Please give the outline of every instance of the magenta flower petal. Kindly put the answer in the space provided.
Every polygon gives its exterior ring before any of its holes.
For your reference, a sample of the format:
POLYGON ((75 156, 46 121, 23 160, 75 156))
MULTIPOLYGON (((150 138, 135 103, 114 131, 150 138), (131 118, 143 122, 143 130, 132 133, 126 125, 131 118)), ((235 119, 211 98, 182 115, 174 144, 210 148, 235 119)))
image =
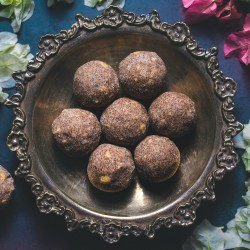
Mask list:
MULTIPOLYGON (((216 14, 217 6, 217 1, 215 0, 194 0, 192 3, 191 2, 191 0, 188 1, 184 4, 188 4, 185 6, 189 6, 185 13, 185 20, 188 24, 197 23, 206 19, 216 14), (190 6, 189 4, 191 3, 191 5, 190 6)), ((221 2, 220 0, 219 3, 221 2)))
POLYGON ((243 28, 243 30, 247 31, 250 30, 250 14, 247 14, 245 20, 243 28))
POLYGON ((224 46, 224 55, 227 57, 233 57, 242 52, 241 48, 242 42, 240 38, 240 32, 236 32, 231 34, 226 38, 224 46))
POLYGON ((182 0, 183 4, 184 7, 187 8, 191 6, 195 0, 182 0))
POLYGON ((185 21, 190 24, 195 23, 197 23, 206 19, 216 14, 217 7, 223 4, 223 0, 182 0, 183 4, 185 8, 188 8, 186 12, 185 13, 185 21))
POLYGON ((223 4, 223 0, 217 0, 215 1, 219 7, 221 5, 223 4))
POLYGON ((239 59, 240 61, 246 65, 250 65, 250 14, 248 14, 245 20, 243 30, 230 34, 227 38, 224 45, 224 55, 227 57, 235 57, 239 59))
POLYGON ((249 45, 247 50, 244 54, 240 59, 240 61, 246 65, 249 65, 250 63, 250 47, 249 45))
POLYGON ((225 5, 221 5, 223 6, 218 7, 216 14, 216 17, 219 18, 220 23, 225 24, 223 25, 230 26, 236 24, 242 16, 242 14, 237 11, 235 4, 235 0, 229 0, 229 2, 225 5))

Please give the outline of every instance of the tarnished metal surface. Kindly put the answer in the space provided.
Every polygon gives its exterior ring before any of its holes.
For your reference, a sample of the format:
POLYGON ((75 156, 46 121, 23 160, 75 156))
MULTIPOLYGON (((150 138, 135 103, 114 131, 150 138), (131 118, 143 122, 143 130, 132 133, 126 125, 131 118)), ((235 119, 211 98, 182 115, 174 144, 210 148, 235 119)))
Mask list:
MULTIPOLYGON (((13 109, 15 116, 12 129, 7 141, 9 148, 17 153, 20 163, 15 173, 31 183, 31 189, 35 196, 39 210, 44 213, 55 213, 65 217, 68 230, 73 230, 78 227, 88 227, 91 232, 100 234, 107 242, 114 243, 122 236, 145 234, 151 238, 159 227, 186 226, 192 224, 196 217, 196 211, 202 200, 215 200, 214 188, 216 180, 221 180, 226 172, 236 167, 238 157, 234 150, 232 139, 243 127, 232 114, 234 106, 233 97, 236 91, 236 84, 232 79, 225 77, 219 67, 216 47, 208 50, 200 48, 190 34, 189 29, 184 23, 169 24, 161 21, 156 10, 147 15, 136 16, 132 13, 125 12, 118 8, 111 6, 101 15, 92 20, 80 15, 76 16, 76 23, 68 30, 62 31, 56 35, 47 35, 41 38, 39 45, 40 51, 28 65, 27 71, 13 74, 17 84, 17 93, 6 100, 5 105, 13 109), (90 184, 86 176, 87 159, 71 159, 62 154, 54 145, 51 132, 51 123, 63 108, 78 107, 72 96, 72 81, 75 70, 81 65, 91 60, 101 60, 108 63, 117 70, 119 62, 130 53, 139 50, 155 51, 165 62, 168 72, 166 86, 167 90, 185 93, 196 102, 197 118, 195 129, 187 136, 176 142, 181 152, 181 167, 175 176, 167 182, 159 185, 148 185, 136 179, 128 190, 118 194, 108 194, 95 190, 90 184)), ((102 113, 94 111, 98 116, 102 113)), ((147 108, 150 103, 145 103, 147 108)))

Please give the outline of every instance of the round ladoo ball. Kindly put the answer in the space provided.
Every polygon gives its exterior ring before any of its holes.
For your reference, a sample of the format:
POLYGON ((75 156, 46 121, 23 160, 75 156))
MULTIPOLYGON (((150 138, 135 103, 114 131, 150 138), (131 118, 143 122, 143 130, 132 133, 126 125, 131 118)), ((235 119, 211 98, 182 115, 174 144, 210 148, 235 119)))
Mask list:
POLYGON ((132 53, 122 60, 119 66, 119 76, 120 82, 126 92, 132 97, 136 99, 149 99, 155 96, 160 93, 163 87, 167 71, 164 62, 155 52, 143 51, 138 51, 132 53))
POLYGON ((189 97, 184 94, 175 92, 165 92, 153 101, 149 109, 150 124, 155 131, 160 134, 172 138, 177 138, 185 135, 194 123, 196 114, 195 108, 195 104, 189 97))
POLYGON ((14 185, 14 181, 9 172, 4 168, 0 165, 0 207, 7 205, 9 202, 13 192, 15 188, 14 185))
POLYGON ((173 176, 176 172, 180 164, 180 153, 177 147, 171 140, 166 137, 154 135, 146 137, 136 148, 134 155, 138 174, 144 179, 151 182, 162 182, 168 179, 173 176))
POLYGON ((87 174, 90 181, 97 189, 108 192, 118 192, 123 190, 127 188, 131 182, 135 169, 134 162, 131 155, 130 151, 125 148, 109 144, 102 144, 92 153, 90 157, 89 162, 87 169, 87 174))
POLYGON ((117 95, 119 91, 119 81, 115 71, 112 67, 105 63, 101 61, 90 61, 78 68, 74 76, 73 87, 73 92, 76 99, 82 106, 89 107, 102 107, 106 105, 112 101, 117 95))
POLYGON ((132 100, 128 98, 120 98, 113 102, 103 113, 100 120, 103 131, 107 140, 112 143, 124 146, 129 146, 134 144, 138 142, 144 138, 146 134, 148 128, 149 120, 147 112, 143 105, 136 101, 132 100))
POLYGON ((52 126, 52 132, 56 142, 60 149, 68 155, 74 157, 83 156, 93 151, 98 145, 101 133, 101 128, 100 124, 98 120, 94 114, 88 111, 80 109, 64 109, 58 117, 53 121, 52 126))

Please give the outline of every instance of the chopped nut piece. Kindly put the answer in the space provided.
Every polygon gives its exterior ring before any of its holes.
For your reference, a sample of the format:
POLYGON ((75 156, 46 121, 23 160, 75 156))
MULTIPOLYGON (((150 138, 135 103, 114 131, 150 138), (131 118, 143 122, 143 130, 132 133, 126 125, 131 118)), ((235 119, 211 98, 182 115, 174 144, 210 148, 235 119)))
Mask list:
POLYGON ((101 176, 100 179, 100 183, 103 184, 109 184, 111 180, 112 179, 108 176, 101 176))

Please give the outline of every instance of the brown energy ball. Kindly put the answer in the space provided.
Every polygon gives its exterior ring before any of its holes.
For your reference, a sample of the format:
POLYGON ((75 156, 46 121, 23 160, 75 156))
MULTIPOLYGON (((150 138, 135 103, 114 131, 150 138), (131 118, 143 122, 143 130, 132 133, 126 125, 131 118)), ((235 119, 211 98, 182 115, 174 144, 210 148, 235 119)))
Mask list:
POLYGON ((92 153, 90 157, 89 162, 87 169, 87 174, 90 181, 97 189, 108 192, 118 192, 126 189, 129 185, 132 179, 135 169, 134 162, 131 155, 130 151, 125 148, 109 144, 102 144, 92 153))
POLYGON ((143 105, 136 101, 132 100, 128 98, 120 98, 112 103, 103 113, 100 120, 103 131, 107 140, 112 143, 124 146, 129 146, 134 144, 138 142, 144 138, 146 134, 148 127, 149 120, 147 112, 143 105))
POLYGON ((173 176, 176 172, 180 164, 180 153, 177 147, 171 140, 166 137, 154 135, 146 137, 136 148, 134 154, 137 170, 139 175, 144 179, 148 181, 155 182, 162 182, 168 179, 173 176))
POLYGON ((53 121, 52 126, 52 132, 55 139, 60 149, 70 156, 76 157, 85 155, 93 151, 98 145, 101 133, 101 128, 99 122, 94 114, 88 111, 79 109, 64 109, 58 117, 53 121))
POLYGON ((171 138, 177 138, 183 136, 190 128, 194 124, 196 113, 195 108, 195 104, 189 97, 184 94, 175 92, 165 92, 153 101, 149 109, 150 124, 155 131, 160 134, 167 136, 171 138))
POLYGON ((112 101, 117 95, 119 91, 119 82, 116 73, 111 66, 101 61, 91 61, 86 63, 77 69, 74 77, 73 86, 73 92, 75 96, 77 101, 82 105, 86 107, 102 107, 106 105, 112 101))
POLYGON ((167 71, 165 65, 163 61, 155 52, 143 51, 138 51, 130 54, 120 63, 119 68, 119 76, 120 82, 126 92, 132 97, 136 99, 149 99, 156 95, 160 93, 163 87, 167 71))
POLYGON ((13 179, 8 171, 0 165, 0 207, 7 205, 15 188, 14 187, 14 183, 13 179))

